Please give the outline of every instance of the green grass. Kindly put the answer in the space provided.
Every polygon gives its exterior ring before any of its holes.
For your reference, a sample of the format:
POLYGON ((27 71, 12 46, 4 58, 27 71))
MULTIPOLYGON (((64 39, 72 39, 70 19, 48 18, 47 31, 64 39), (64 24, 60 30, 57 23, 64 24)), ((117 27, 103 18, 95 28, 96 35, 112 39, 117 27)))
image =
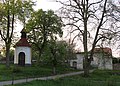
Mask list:
POLYGON ((120 70, 97 70, 92 73, 90 75, 89 79, 91 79, 91 78, 95 80, 100 81, 112 80, 115 81, 113 80, 120 82, 120 70))
POLYGON ((113 74, 117 72, 119 73, 120 71, 114 71, 104 70, 106 71, 100 70, 95 70, 94 72, 90 74, 90 77, 86 78, 82 77, 82 75, 73 76, 62 78, 57 78, 54 80, 47 80, 45 81, 39 80, 26 83, 14 85, 12 86, 120 86, 120 75, 115 74, 113 74))
MULTIPOLYGON (((47 65, 42 66, 38 66, 24 67, 20 67, 12 65, 11 65, 10 69, 7 69, 5 66, 5 64, 0 64, 0 81, 12 80, 12 78, 17 79, 27 78, 25 77, 29 78, 34 77, 40 77, 53 75, 52 71, 52 67, 50 66, 45 66, 47 65)), ((68 72, 79 71, 77 70, 71 69, 63 66, 58 66, 57 69, 57 74, 68 73, 68 72)))

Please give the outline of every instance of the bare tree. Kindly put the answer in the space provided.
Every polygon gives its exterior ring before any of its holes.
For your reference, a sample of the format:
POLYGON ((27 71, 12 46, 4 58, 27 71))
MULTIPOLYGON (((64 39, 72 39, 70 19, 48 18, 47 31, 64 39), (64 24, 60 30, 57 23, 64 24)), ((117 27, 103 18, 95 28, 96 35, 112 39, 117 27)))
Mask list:
POLYGON ((64 2, 60 1, 56 1, 59 2, 63 5, 60 10, 61 14, 61 18, 62 17, 64 21, 66 26, 67 26, 70 33, 77 34, 74 36, 74 40, 75 38, 79 38, 82 42, 84 50, 84 74, 85 76, 89 76, 89 71, 90 63, 91 63, 94 52, 94 47, 95 49, 96 45, 100 39, 104 38, 109 39, 108 37, 101 35, 100 36, 100 31, 104 26, 105 28, 105 23, 107 22, 106 13, 107 0, 92 0, 94 1, 90 0, 65 0, 64 2), (89 45, 88 43, 90 39, 92 40, 91 46, 92 48, 90 56, 90 58, 88 58, 88 45, 89 45), (94 38, 91 39, 91 37, 92 37, 94 38), (68 27, 69 26, 71 27, 68 27))

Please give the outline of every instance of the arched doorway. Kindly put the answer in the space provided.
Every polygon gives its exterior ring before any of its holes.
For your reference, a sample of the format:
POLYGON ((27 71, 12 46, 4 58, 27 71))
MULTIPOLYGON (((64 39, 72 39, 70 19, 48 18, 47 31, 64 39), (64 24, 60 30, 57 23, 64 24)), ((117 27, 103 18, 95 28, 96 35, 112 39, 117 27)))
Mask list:
POLYGON ((73 61, 73 66, 76 70, 77 66, 77 62, 75 61, 73 61))
POLYGON ((18 65, 23 66, 25 66, 25 53, 24 52, 20 52, 19 55, 18 65))

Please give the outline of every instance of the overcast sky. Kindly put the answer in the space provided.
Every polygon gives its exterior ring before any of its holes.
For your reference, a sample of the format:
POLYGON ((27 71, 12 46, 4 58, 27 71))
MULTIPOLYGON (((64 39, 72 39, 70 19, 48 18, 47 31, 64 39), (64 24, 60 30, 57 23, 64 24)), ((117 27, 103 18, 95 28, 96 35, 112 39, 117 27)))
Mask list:
POLYGON ((51 9, 55 11, 55 10, 59 9, 60 6, 61 5, 53 0, 32 0, 37 2, 35 8, 35 10, 42 8, 43 10, 47 10, 51 9))

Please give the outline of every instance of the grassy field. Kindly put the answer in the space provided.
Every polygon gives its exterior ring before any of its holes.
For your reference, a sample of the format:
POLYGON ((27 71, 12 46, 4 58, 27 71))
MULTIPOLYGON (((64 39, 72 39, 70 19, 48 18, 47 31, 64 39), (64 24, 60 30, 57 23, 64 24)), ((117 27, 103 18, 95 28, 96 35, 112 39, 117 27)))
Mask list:
MULTIPOLYGON (((9 68, 11 69, 7 69, 5 66, 5 64, 0 64, 0 81, 11 80, 14 78, 15 79, 20 79, 24 78, 28 77, 26 78, 37 77, 48 76, 53 75, 52 71, 52 67, 50 66, 38 66, 24 67, 13 66, 13 65, 9 68)), ((59 74, 71 72, 75 71, 79 71, 77 70, 72 69, 62 66, 58 66, 57 69, 57 73, 59 74)))
POLYGON ((106 71, 98 70, 97 70, 90 74, 90 77, 86 78, 82 77, 82 75, 73 76, 62 78, 58 79, 60 78, 57 78, 54 80, 40 81, 42 80, 37 81, 33 81, 28 83, 19 84, 15 85, 12 86, 120 86, 120 71, 112 71, 104 70, 106 71))

